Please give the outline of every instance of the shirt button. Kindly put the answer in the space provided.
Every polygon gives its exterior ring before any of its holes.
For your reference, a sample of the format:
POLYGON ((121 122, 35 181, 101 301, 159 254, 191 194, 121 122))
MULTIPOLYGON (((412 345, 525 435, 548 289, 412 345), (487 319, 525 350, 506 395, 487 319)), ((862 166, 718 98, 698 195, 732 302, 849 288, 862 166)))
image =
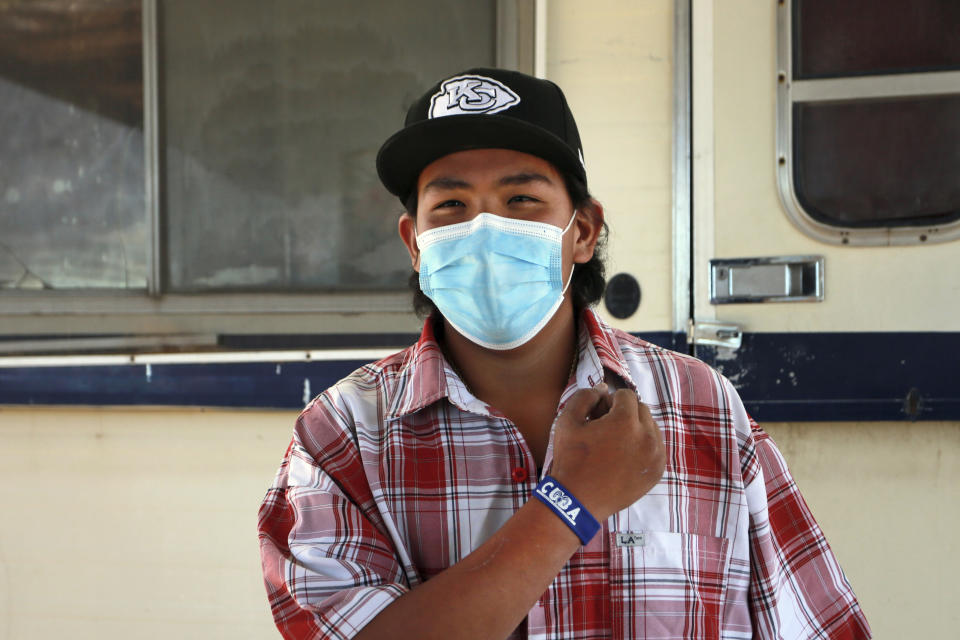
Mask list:
POLYGON ((528 474, 527 470, 523 467, 517 467, 512 470, 512 477, 515 482, 520 483, 524 482, 528 479, 528 474))

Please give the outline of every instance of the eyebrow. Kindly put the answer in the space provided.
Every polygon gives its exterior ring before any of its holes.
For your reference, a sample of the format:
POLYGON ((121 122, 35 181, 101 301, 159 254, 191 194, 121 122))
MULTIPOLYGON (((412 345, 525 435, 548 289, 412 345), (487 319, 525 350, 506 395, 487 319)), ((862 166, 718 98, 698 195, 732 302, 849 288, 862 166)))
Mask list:
POLYGON ((498 182, 501 185, 505 186, 510 185, 519 185, 528 184, 532 182, 542 182, 548 184, 553 184, 553 180, 542 174, 534 172, 522 172, 502 177, 498 182))
POLYGON ((426 192, 435 189, 442 190, 463 189, 470 188, 472 185, 464 180, 447 176, 441 176, 424 185, 423 191, 426 192))
MULTIPOLYGON (((534 172, 521 172, 502 177, 498 181, 499 186, 511 186, 528 184, 534 182, 541 182, 547 184, 553 184, 553 181, 548 177, 542 174, 534 172)), ((441 176, 424 185, 423 192, 435 189, 442 190, 465 189, 472 188, 472 184, 464 180, 450 176, 441 176)))

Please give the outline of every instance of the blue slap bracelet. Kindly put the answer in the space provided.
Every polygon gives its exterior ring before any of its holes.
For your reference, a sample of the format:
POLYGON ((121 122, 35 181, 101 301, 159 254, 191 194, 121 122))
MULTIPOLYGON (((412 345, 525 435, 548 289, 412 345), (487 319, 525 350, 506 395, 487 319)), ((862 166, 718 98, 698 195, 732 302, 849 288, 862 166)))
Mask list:
POLYGON ((534 491, 534 496, 544 503, 559 517, 565 522, 578 537, 584 546, 596 535, 600 528, 600 524, 563 485, 550 476, 545 476, 539 483, 534 491))

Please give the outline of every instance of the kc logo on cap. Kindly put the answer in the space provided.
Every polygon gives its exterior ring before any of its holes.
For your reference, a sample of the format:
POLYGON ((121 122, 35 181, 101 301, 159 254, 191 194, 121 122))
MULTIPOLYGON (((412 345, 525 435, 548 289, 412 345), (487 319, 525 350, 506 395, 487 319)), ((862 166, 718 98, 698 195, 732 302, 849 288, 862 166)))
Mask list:
POLYGON ((432 96, 428 117, 432 119, 445 116, 467 114, 494 114, 505 110, 519 103, 521 98, 505 85, 491 78, 477 75, 463 75, 450 78, 442 83, 439 91, 432 96))

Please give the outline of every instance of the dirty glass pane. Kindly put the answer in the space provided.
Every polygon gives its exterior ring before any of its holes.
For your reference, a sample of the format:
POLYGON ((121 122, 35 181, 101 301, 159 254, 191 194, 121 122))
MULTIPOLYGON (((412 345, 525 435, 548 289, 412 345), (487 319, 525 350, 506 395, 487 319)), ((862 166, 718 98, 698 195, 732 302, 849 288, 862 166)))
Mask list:
POLYGON ((145 288, 147 272, 147 223, 144 196, 144 165, 142 111, 141 1, 137 0, 48 0, 41 2, 24 0, 0 2, 0 289, 145 288))
POLYGON ((795 191, 804 209, 814 218, 827 224, 846 227, 933 226, 960 219, 960 117, 960 95, 851 101, 830 103, 799 103, 794 106, 795 191))
POLYGON ((960 69, 960 3, 956 0, 830 0, 794 0, 793 29, 795 79, 836 76, 960 69))
POLYGON ((160 4, 165 166, 167 285, 178 292, 256 290, 366 290, 403 288, 410 270, 409 259, 397 236, 396 223, 402 205, 379 185, 374 165, 377 148, 402 123, 407 105, 442 75, 473 66, 492 65, 495 59, 495 2, 421 1, 415 3, 368 1, 339 2, 235 0, 221 3, 169 0, 160 4))

